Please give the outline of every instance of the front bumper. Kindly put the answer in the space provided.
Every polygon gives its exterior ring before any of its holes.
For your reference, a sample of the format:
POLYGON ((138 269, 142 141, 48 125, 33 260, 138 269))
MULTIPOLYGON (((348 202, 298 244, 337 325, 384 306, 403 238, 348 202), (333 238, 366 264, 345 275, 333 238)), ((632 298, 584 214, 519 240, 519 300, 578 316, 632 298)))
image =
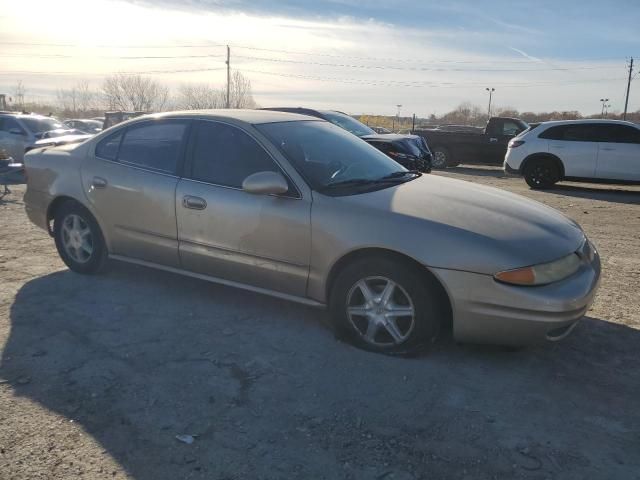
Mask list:
POLYGON ((599 256, 596 252, 592 261, 584 260, 579 270, 573 275, 565 280, 548 285, 535 287, 526 287, 507 285, 495 281, 492 276, 451 270, 434 269, 433 273, 439 278, 448 292, 451 301, 453 314, 453 334, 455 339, 462 342, 517 346, 546 341, 557 341, 567 336, 576 324, 586 313, 593 301, 599 284, 601 269, 599 256))

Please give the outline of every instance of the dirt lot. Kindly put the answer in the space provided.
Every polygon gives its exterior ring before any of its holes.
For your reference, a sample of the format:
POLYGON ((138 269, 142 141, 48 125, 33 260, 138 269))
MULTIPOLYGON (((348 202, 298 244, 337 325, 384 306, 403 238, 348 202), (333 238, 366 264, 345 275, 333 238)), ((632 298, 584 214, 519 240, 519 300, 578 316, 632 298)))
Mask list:
POLYGON ((326 325, 324 312, 250 293, 136 267, 114 264, 104 276, 84 277, 66 271, 47 235, 29 224, 24 213, 20 186, 0 203, 0 479, 127 478, 142 480, 201 478, 212 479, 560 479, 640 479, 640 187, 566 185, 549 192, 530 192, 520 179, 505 179, 497 169, 455 168, 444 175, 505 188, 549 204, 579 221, 600 249, 604 267, 603 282, 596 303, 586 318, 566 341, 510 353, 497 348, 454 345, 446 340, 419 358, 392 358, 363 352, 335 339, 326 325), (196 436, 191 445, 176 440, 181 433, 196 436))

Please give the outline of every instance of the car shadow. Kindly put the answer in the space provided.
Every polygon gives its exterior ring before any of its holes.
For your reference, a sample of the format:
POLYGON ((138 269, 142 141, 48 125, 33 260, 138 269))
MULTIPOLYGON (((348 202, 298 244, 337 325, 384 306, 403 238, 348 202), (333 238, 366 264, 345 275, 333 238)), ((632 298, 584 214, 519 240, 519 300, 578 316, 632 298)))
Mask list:
POLYGON ((476 166, 465 164, 454 167, 450 167, 445 170, 437 170, 440 172, 448 172, 462 175, 479 176, 498 178, 508 178, 503 171, 501 166, 495 165, 490 165, 476 166))
POLYGON ((594 186, 575 185, 564 183, 559 183, 552 188, 541 191, 555 195, 604 201, 613 203, 634 204, 640 205, 640 190, 626 189, 624 185, 616 186, 601 184, 594 186))
POLYGON ((104 276, 86 277, 65 270, 33 279, 20 288, 10 309, 11 333, 2 353, 0 377, 7 379, 14 392, 82 426, 133 479, 201 478, 379 478, 385 472, 412 467, 416 475, 427 471, 440 478, 468 471, 485 478, 489 472, 511 476, 516 463, 528 468, 536 456, 541 477, 574 470, 586 479, 590 466, 598 465, 615 478, 629 478, 640 456, 632 429, 639 427, 637 404, 640 395, 639 354, 640 332, 633 328, 587 317, 567 341, 507 353, 495 347, 457 346, 449 341, 436 345, 428 354, 412 359, 395 358, 363 352, 336 340, 323 323, 327 318, 323 311, 193 279, 117 263, 104 276), (175 440, 181 433, 195 436, 191 445, 175 440), (610 467, 614 454, 626 461, 610 467))

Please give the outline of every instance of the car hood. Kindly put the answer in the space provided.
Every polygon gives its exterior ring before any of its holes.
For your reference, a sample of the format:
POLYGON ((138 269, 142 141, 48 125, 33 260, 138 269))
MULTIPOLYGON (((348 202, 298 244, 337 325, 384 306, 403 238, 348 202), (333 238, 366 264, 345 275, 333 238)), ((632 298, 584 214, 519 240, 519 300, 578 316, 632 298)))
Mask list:
POLYGON ((80 143, 92 137, 94 135, 84 134, 77 134, 75 135, 67 135, 48 138, 43 139, 36 141, 33 145, 37 148, 48 146, 54 146, 67 144, 74 143, 80 143))
POLYGON ((578 224, 558 211, 533 200, 495 188, 483 186, 469 182, 431 175, 424 176, 388 189, 341 198, 358 206, 355 210, 367 211, 371 217, 380 219, 385 214, 389 216, 388 231, 377 235, 385 239, 386 247, 398 248, 431 266, 492 274, 501 270, 545 263, 562 257, 578 249, 585 237, 578 224))

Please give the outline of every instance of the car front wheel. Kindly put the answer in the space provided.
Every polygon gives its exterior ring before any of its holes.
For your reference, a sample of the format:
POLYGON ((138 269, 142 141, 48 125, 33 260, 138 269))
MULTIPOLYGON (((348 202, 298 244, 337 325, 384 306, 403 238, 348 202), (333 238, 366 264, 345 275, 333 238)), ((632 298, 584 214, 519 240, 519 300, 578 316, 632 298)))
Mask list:
POLYGON ((416 268, 412 268, 386 258, 359 260, 346 267, 337 277, 333 287, 330 301, 331 315, 337 329, 347 335, 356 345, 369 350, 384 353, 407 353, 422 345, 433 342, 438 335, 440 323, 438 297, 428 283, 416 268))
POLYGON ((433 156, 432 163, 432 167, 435 169, 444 169, 448 167, 451 161, 451 157, 449 152, 446 148, 442 147, 435 147, 432 152, 433 156))
POLYGON ((96 273, 103 269, 107 256, 107 251, 102 233, 95 219, 87 209, 75 201, 68 201, 59 207, 54 217, 54 234, 56 246, 59 254, 63 261, 71 270, 79 273, 88 274, 96 273))

